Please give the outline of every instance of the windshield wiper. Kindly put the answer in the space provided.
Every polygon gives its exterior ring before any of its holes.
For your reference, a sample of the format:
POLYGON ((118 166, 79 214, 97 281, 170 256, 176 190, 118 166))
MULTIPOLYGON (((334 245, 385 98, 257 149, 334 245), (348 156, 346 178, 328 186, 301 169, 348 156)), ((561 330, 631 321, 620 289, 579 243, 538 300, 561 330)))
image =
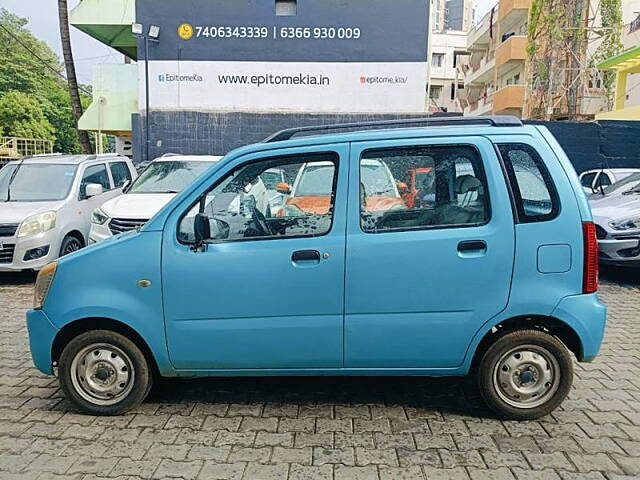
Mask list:
POLYGON ((632 190, 630 190, 623 192, 622 191, 622 195, 640 194, 640 190, 630 189, 632 190))
POLYGON ((11 185, 15 178, 22 165, 24 162, 24 160, 20 161, 20 162, 12 173, 7 185, 7 196, 6 201, 9 202, 11 201, 11 195, 10 191, 11 189, 11 185))

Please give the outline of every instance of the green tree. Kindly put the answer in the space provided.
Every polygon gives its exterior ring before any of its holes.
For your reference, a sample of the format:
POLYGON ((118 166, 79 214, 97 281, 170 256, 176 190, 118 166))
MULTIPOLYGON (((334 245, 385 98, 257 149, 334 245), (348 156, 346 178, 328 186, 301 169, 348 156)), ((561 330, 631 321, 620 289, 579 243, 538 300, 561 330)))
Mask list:
MULTIPOLYGON (((64 68, 56 54, 43 42, 34 37, 27 28, 27 20, 19 17, 0 7, 0 105, 4 96, 17 91, 25 95, 19 98, 23 100, 29 99, 36 102, 49 125, 53 130, 53 136, 43 137, 53 139, 55 151, 67 153, 81 153, 81 148, 72 113, 68 88, 63 76, 64 68)), ((14 131, 9 132, 6 124, 0 120, 5 135, 19 135, 14 131)), ((8 106, 15 106, 15 97, 4 103, 8 106)), ((83 103, 89 103, 90 99, 89 95, 82 95, 83 103)), ((8 114, 0 109, 0 118, 9 118, 8 114)), ((47 132, 46 128, 38 131, 47 132)))
POLYGON ((42 108, 36 97, 15 90, 11 90, 0 97, 0 125, 5 135, 53 140, 55 132, 53 125, 48 121, 42 108))

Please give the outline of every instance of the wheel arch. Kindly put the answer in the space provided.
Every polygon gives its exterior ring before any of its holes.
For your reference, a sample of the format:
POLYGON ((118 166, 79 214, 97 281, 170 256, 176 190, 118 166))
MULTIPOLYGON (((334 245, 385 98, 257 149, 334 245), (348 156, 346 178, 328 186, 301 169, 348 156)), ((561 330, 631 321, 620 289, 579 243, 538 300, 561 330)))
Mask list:
POLYGON ((583 359, 583 348, 582 343, 578 334, 569 324, 555 317, 542 315, 520 315, 502 321, 495 325, 487 331, 476 346, 471 363, 471 371, 475 370, 478 364, 489 347, 499 338, 505 334, 513 331, 529 329, 539 330, 550 334, 558 338, 574 355, 579 361, 583 359))
POLYGON ((69 236, 75 237, 77 239, 86 247, 87 243, 85 239, 83 234, 78 230, 77 229, 73 229, 67 233, 63 236, 63 239, 69 236))
POLYGON ((118 333, 124 336, 136 344, 137 347, 141 350, 154 374, 158 374, 159 370, 157 362, 150 347, 140 334, 130 326, 120 321, 108 318, 98 317, 86 318, 76 320, 65 325, 57 334, 52 344, 51 359, 54 365, 57 366, 58 361, 65 347, 72 339, 85 332, 96 330, 106 330, 118 333))

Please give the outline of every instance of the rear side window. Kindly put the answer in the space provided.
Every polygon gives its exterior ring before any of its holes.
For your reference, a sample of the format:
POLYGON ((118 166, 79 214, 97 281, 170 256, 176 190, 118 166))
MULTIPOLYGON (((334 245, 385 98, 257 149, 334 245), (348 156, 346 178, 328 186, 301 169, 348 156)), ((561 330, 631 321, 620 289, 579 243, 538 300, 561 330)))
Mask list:
POLYGON ((122 162, 109 163, 114 184, 114 188, 119 188, 123 186, 126 182, 131 180, 131 175, 126 163, 122 162))
POLYGON ((488 191, 479 153, 473 147, 460 145, 375 150, 365 152, 360 161, 360 220, 362 230, 367 233, 379 233, 423 229, 478 226, 489 221, 488 191))
POLYGON ((539 154, 531 147, 525 144, 499 144, 498 147, 505 164, 514 196, 520 222, 535 222, 549 220, 556 217, 559 209, 559 205, 556 192, 549 174, 539 154))

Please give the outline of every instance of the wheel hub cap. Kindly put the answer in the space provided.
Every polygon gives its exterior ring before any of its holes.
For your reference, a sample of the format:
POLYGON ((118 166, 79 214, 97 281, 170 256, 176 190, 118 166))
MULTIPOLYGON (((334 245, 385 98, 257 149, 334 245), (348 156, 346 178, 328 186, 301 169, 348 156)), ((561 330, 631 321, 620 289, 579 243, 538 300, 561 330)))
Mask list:
POLYGON ((111 405, 117 403, 131 391, 134 381, 134 373, 131 360, 123 351, 113 345, 103 344, 95 344, 82 349, 74 358, 71 367, 72 382, 78 394, 88 401, 98 405, 111 405))
POLYGON ((546 402, 555 392, 559 385, 560 377, 559 364, 553 355, 544 348, 532 345, 516 347, 504 354, 496 364, 494 376, 494 386, 499 396, 508 404, 517 408, 534 408, 546 402))

